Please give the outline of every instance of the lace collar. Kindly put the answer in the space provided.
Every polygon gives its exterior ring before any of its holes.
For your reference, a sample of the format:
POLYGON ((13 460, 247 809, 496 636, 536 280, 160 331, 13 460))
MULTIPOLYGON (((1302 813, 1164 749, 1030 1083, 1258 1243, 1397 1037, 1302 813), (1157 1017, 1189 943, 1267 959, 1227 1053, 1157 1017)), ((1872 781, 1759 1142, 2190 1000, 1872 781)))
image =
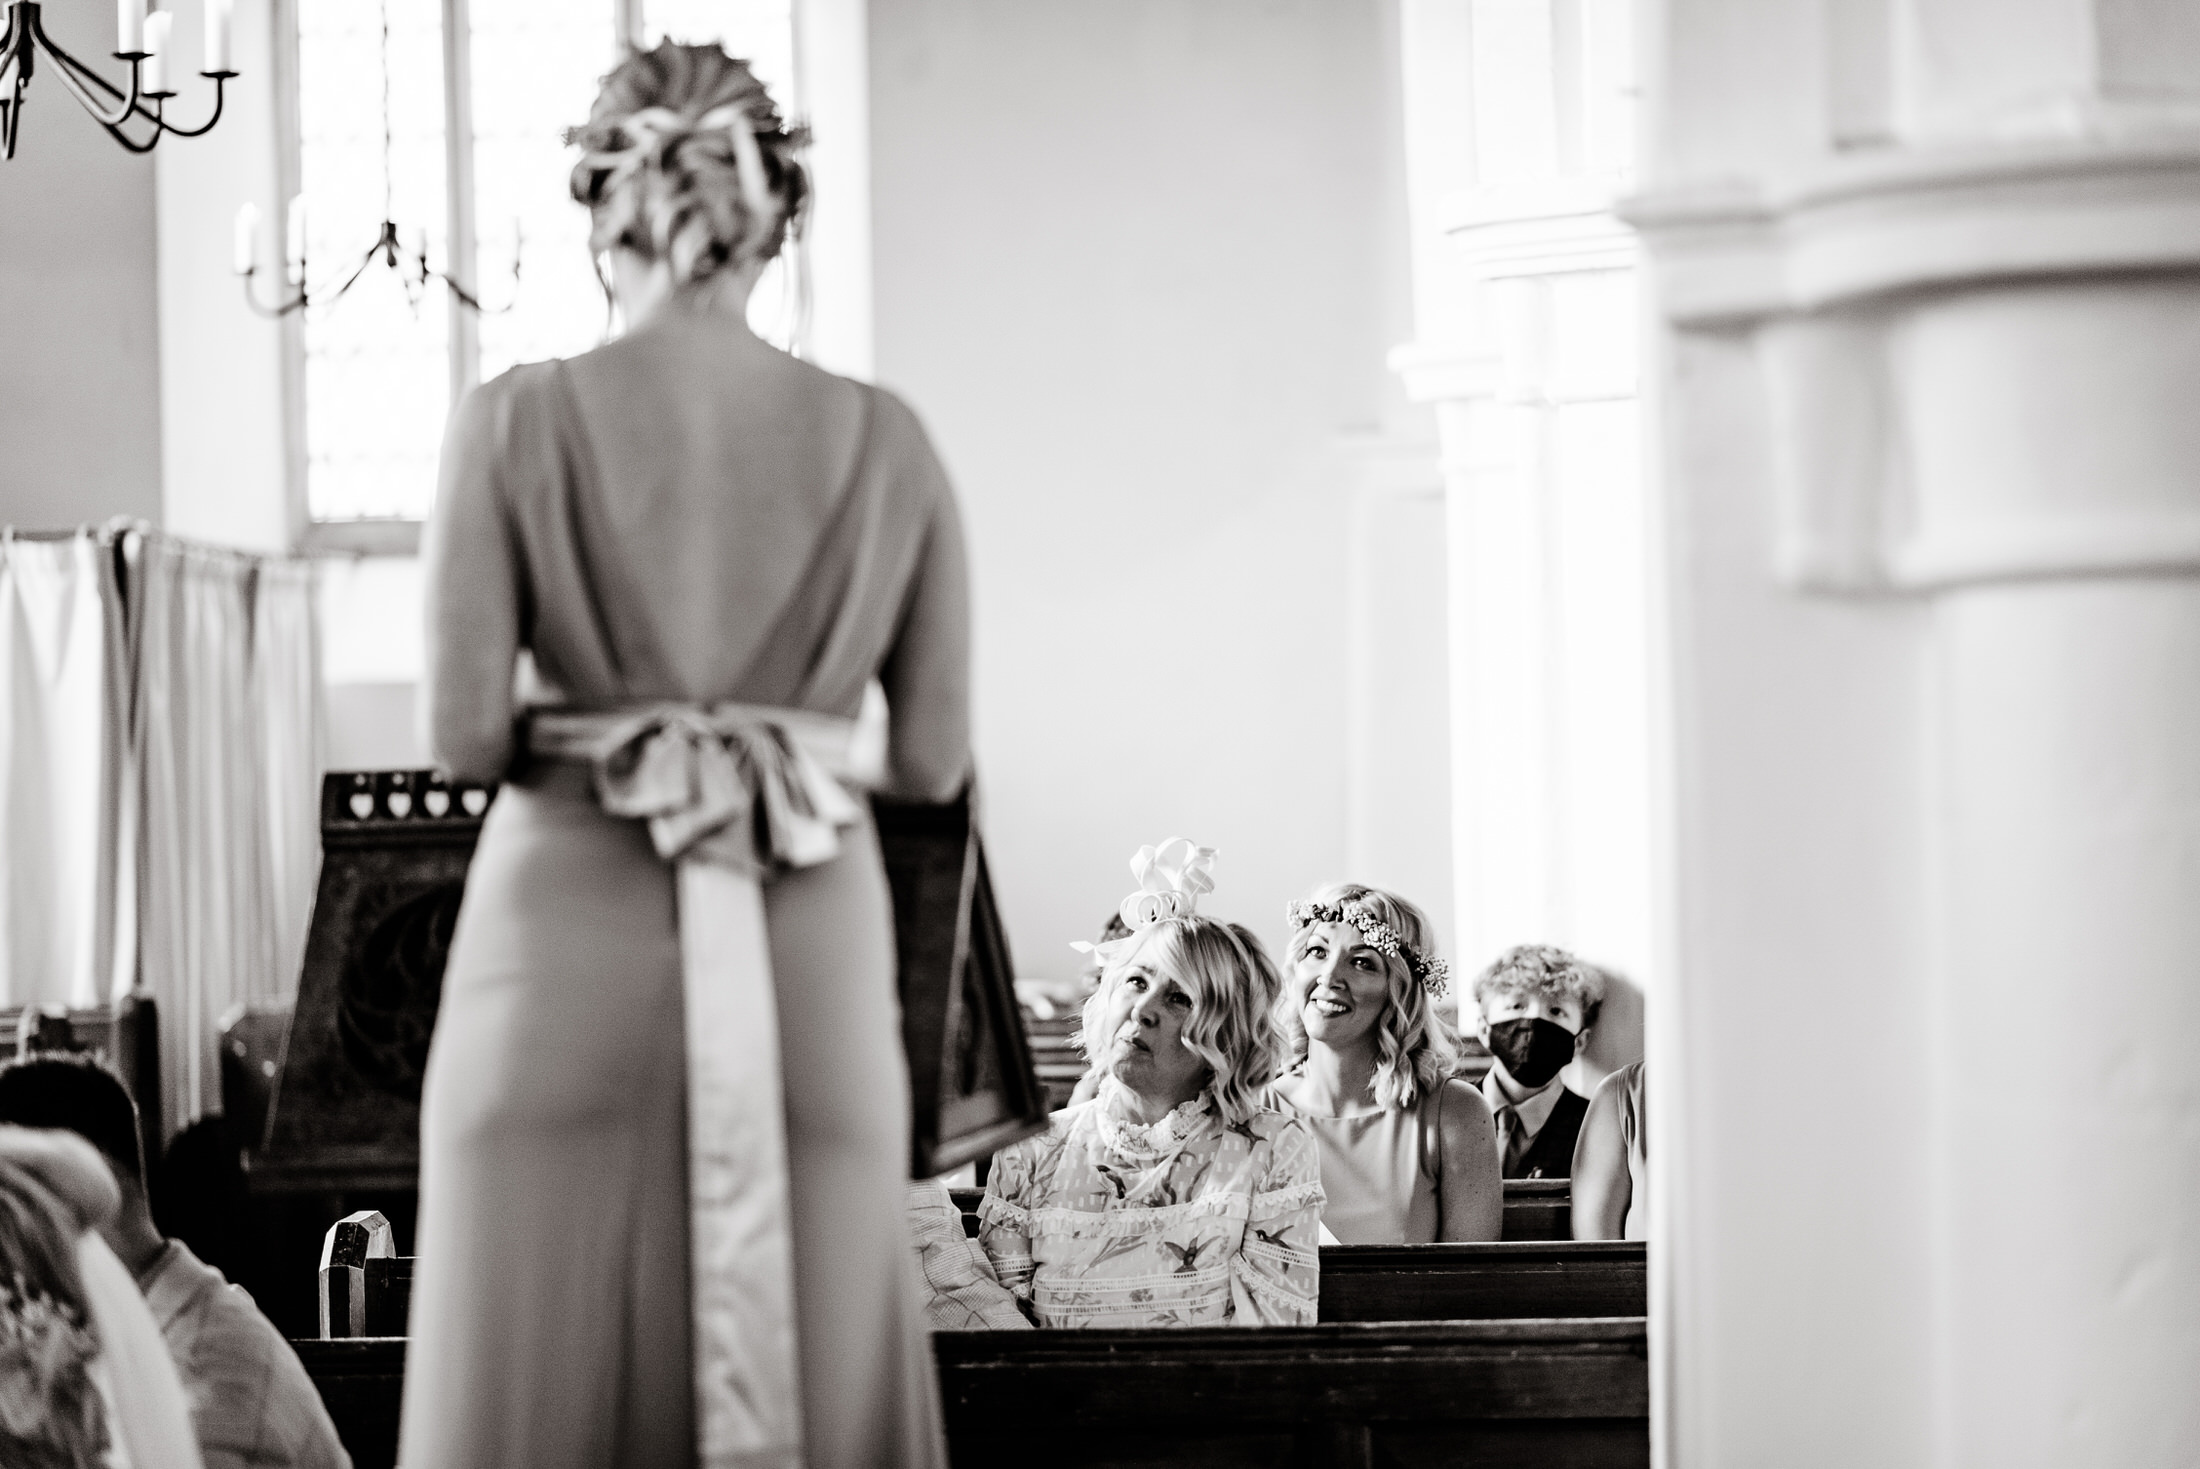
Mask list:
POLYGON ((1212 1108, 1209 1094, 1204 1091, 1151 1124, 1138 1124, 1114 1115, 1110 1103, 1122 1091, 1121 1084, 1109 1077, 1090 1109, 1101 1142, 1109 1151, 1144 1164, 1173 1156, 1202 1131, 1212 1108))

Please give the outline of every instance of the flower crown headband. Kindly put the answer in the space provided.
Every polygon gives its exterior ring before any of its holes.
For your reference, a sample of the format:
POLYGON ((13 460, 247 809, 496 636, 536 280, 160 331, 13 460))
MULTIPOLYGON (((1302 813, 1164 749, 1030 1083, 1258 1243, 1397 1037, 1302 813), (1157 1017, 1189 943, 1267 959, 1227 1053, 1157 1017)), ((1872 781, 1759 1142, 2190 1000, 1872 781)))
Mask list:
POLYGON ((1449 967, 1447 961, 1426 956, 1370 912, 1361 907, 1296 900, 1287 905, 1286 915, 1294 933, 1317 923, 1350 925, 1359 931, 1367 943, 1386 956, 1403 959, 1414 978, 1432 998, 1442 998, 1449 989, 1449 967))
POLYGON ((1217 850, 1196 845, 1182 837, 1171 837, 1158 846, 1142 846, 1130 860, 1130 869, 1140 886, 1119 905, 1119 916, 1132 933, 1125 937, 1098 943, 1075 941, 1070 946, 1106 967, 1135 942, 1142 931, 1164 920, 1195 915, 1200 897, 1214 889, 1213 868, 1217 850))

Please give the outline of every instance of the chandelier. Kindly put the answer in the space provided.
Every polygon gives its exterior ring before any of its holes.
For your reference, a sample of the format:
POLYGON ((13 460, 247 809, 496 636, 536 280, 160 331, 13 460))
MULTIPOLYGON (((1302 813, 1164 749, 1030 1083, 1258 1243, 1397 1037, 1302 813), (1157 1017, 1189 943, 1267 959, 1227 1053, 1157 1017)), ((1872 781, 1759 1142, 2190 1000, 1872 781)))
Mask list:
MULTIPOLYGON (((486 307, 471 289, 429 264, 427 230, 417 231, 415 248, 407 249, 394 218, 392 161, 394 149, 391 97, 389 0, 380 0, 380 36, 383 209, 376 237, 363 253, 344 263, 344 274, 320 289, 309 288, 305 196, 293 197, 288 213, 282 279, 275 301, 263 303, 253 285, 259 273, 258 252, 260 217, 257 207, 249 202, 240 207, 235 220, 234 272, 241 278, 248 306, 259 315, 272 319, 339 300, 378 262, 396 274, 416 314, 429 281, 440 281, 455 301, 479 315, 499 315, 511 309, 512 301, 498 308, 486 307)), ((515 220, 511 272, 515 301, 523 243, 515 220)))
POLYGON ((192 138, 209 132, 221 118, 226 80, 233 78, 231 34, 234 0, 205 0, 204 66, 199 74, 215 82, 214 112, 200 127, 184 128, 165 120, 165 102, 177 94, 171 84, 173 12, 147 10, 147 0, 119 0, 115 59, 129 64, 128 88, 118 87, 55 43, 44 31, 40 0, 8 0, 5 29, 0 31, 0 158, 13 159, 35 60, 41 50, 53 61, 55 73, 84 109, 130 153, 150 153, 164 134, 192 138))

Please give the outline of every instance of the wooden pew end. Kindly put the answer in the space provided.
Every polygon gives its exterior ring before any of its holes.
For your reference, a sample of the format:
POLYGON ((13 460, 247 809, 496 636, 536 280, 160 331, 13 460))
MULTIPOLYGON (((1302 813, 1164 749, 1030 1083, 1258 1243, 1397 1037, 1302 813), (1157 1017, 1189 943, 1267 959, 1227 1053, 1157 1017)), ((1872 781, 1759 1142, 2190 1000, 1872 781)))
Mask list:
POLYGON ((366 1273, 368 1260, 394 1258, 394 1234, 386 1218, 379 1211, 365 1210, 349 1214, 330 1227, 324 1238, 319 1268, 320 1286, 319 1311, 320 1336, 323 1340, 360 1335, 366 1315, 366 1273))

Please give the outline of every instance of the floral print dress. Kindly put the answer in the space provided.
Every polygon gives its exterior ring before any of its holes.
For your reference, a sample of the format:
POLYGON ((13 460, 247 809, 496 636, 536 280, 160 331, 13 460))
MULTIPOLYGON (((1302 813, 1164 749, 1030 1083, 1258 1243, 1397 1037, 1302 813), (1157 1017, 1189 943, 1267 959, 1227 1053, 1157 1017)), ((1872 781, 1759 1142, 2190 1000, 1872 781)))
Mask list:
POLYGON ((1109 1080, 1096 1100, 1055 1113, 1046 1132, 1013 1145, 996 1156, 980 1208, 980 1241, 1003 1287, 1030 1305, 1041 1327, 1136 1327, 1312 1324, 1318 1307, 1318 1232, 1323 1199, 1316 1142, 1298 1119, 1263 1109, 1242 1123, 1224 1124, 1206 1093, 1148 1127, 1124 1122, 1107 1110, 1117 1083, 1109 1080))

